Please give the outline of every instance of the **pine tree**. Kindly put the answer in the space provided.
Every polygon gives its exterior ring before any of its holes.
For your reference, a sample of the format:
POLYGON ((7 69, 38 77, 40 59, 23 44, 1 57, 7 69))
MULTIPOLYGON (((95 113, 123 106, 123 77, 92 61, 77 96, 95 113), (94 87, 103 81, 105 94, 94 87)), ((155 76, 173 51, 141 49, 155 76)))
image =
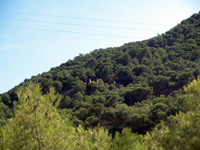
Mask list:
POLYGON ((73 142, 75 130, 67 119, 62 117, 58 112, 57 107, 62 97, 58 94, 55 93, 54 89, 50 89, 50 92, 43 96, 39 84, 30 83, 28 87, 21 89, 18 93, 19 102, 15 102, 14 110, 15 112, 15 117, 10 119, 6 125, 1 129, 0 136, 0 141, 1 149, 7 149, 20 150, 27 149, 31 150, 54 149, 65 149, 69 148, 73 146, 73 142))

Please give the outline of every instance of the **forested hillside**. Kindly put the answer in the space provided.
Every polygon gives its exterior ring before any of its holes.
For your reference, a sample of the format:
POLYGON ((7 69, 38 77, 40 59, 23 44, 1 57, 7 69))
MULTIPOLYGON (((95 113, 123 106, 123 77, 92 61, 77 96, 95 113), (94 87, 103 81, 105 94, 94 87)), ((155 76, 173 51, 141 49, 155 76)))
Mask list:
MULTIPOLYGON (((63 97, 58 107, 66 115, 70 115, 72 121, 75 126, 81 125, 84 129, 90 129, 98 125, 105 127, 109 132, 114 134, 118 131, 126 134, 124 128, 129 128, 133 133, 144 134, 153 130, 152 135, 146 135, 147 142, 156 141, 157 136, 161 131, 167 134, 176 130, 174 121, 182 115, 187 118, 195 112, 188 113, 187 115, 181 113, 174 118, 169 115, 175 115, 180 112, 190 111, 186 108, 186 104, 191 97, 192 90, 183 90, 183 86, 188 84, 200 74, 200 13, 192 15, 189 19, 183 21, 175 27, 163 34, 144 41, 124 44, 123 46, 119 47, 95 50, 88 54, 78 56, 60 65, 59 67, 53 68, 48 72, 43 73, 26 80, 22 83, 6 93, 0 95, 2 103, 0 120, 1 126, 7 122, 6 119, 13 116, 13 102, 18 100, 17 92, 22 87, 26 87, 31 82, 39 83, 41 85, 43 94, 48 94, 53 86, 63 97), (166 120, 173 123, 174 128, 169 131, 165 128, 165 123, 160 124, 159 123, 166 120), (158 123, 163 130, 153 129, 158 123)), ((199 100, 199 91, 197 91, 196 100, 199 100)), ((171 140, 165 137, 163 135, 163 140, 171 140)), ((117 132, 116 136, 122 136, 117 132)))
MULTIPOLYGON (((21 88, 17 93, 19 101, 14 103, 14 116, 10 119, 4 125, 0 127, 0 148, 2 149, 17 150, 15 149, 23 150, 30 149, 47 150, 45 149, 63 150, 67 149, 74 150, 109 150, 107 149, 116 150, 134 149, 139 150, 148 150, 150 149, 155 150, 172 149, 181 150, 185 149, 190 150, 199 150, 200 143, 199 142, 199 130, 200 124, 199 119, 200 95, 199 97, 200 87, 200 75, 197 80, 193 80, 189 85, 185 86, 183 91, 187 96, 187 100, 182 108, 183 112, 180 111, 176 116, 171 116, 167 118, 167 121, 159 124, 150 132, 148 132, 144 135, 139 135, 135 133, 132 133, 130 128, 125 128, 120 132, 115 132, 115 134, 109 134, 109 131, 99 125, 94 128, 88 128, 85 130, 82 126, 74 127, 69 115, 65 109, 57 109, 62 96, 55 92, 54 88, 50 88, 47 94, 42 93, 40 85, 31 83, 24 88, 21 88)), ((4 109, 3 104, 1 103, 0 107, 1 113, 4 109)))

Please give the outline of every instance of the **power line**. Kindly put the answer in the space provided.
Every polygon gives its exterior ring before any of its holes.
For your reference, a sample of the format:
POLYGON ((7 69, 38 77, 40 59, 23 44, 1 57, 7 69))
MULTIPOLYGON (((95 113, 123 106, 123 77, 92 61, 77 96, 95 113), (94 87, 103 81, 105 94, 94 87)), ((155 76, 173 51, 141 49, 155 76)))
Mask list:
POLYGON ((63 30, 56 30, 48 29, 34 28, 22 27, 8 26, 0 26, 0 27, 9 28, 23 29, 32 30, 42 31, 55 32, 69 33, 76 34, 81 34, 90 35, 105 36, 113 37, 130 38, 145 39, 141 37, 132 37, 128 36, 116 35, 106 34, 94 33, 80 32, 67 31, 63 30))
POLYGON ((136 22, 128 21, 116 20, 100 19, 92 18, 78 17, 70 16, 54 15, 44 14, 36 13, 20 12, 16 11, 12 11, 0 10, 0 12, 9 13, 23 14, 27 15, 31 15, 44 16, 55 17, 70 18, 74 19, 89 20, 103 21, 108 22, 122 23, 137 24, 149 25, 158 26, 171 26, 173 25, 161 24, 146 23, 142 22, 136 22))
POLYGON ((120 29, 131 30, 135 30, 150 31, 163 31, 161 30, 157 30, 145 29, 131 28, 123 27, 107 26, 94 25, 82 24, 67 23, 59 22, 46 21, 30 20, 22 19, 8 18, 0 18, 0 19, 13 20, 19 21, 32 22, 40 23, 55 24, 70 25, 83 26, 94 27, 101 28, 105 28, 120 29))

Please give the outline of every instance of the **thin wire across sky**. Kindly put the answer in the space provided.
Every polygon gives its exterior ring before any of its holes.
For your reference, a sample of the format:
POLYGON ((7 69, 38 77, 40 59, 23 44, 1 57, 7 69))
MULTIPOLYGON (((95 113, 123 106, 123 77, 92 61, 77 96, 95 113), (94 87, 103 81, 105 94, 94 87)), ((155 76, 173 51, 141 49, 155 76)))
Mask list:
POLYGON ((10 13, 23 14, 30 15, 45 16, 57 17, 68 18, 78 19, 85 20, 96 20, 100 21, 113 22, 123 23, 138 24, 152 25, 155 26, 171 26, 173 25, 161 24, 155 24, 151 23, 137 22, 128 21, 116 20, 103 19, 91 18, 85 18, 81 17, 67 16, 60 15, 44 14, 34 13, 24 12, 12 11, 0 10, 0 12, 10 13))
MULTIPOLYGON (((66 22, 48 21, 40 20, 24 19, 14 18, 0 17, 0 20, 10 20, 24 22, 38 23, 49 24, 66 25, 77 26, 81 26, 97 28, 117 29, 120 30, 133 30, 149 32, 162 32, 163 30, 148 29, 142 28, 135 28, 125 27, 101 25, 87 24, 72 23, 66 22)), ((125 21, 117 20, 97 19, 95 18, 87 18, 68 16, 43 14, 35 13, 24 12, 10 11, 0 10, 0 12, 5 13, 20 14, 32 16, 34 15, 39 16, 59 17, 66 18, 76 19, 87 20, 97 21, 110 22, 119 23, 132 24, 149 25, 157 27, 160 26, 169 26, 171 25, 161 24, 157 24, 138 22, 125 21)), ((97 33, 79 32, 70 31, 57 29, 36 28, 29 27, 4 25, 0 25, 1 28, 11 28, 16 29, 35 30, 39 31, 58 32, 63 33, 82 34, 88 35, 105 36, 109 36, 121 38, 129 38, 140 39, 144 39, 144 37, 136 37, 121 35, 109 34, 97 33)))
POLYGON ((1 18, 0 16, 1 21, 2 19, 7 20, 13 20, 18 21, 31 22, 40 23, 55 24, 69 25, 82 26, 94 27, 101 28, 105 28, 120 29, 131 30, 135 30, 150 31, 163 31, 161 30, 152 30, 148 29, 132 28, 123 27, 109 26, 103 26, 97 25, 81 24, 68 23, 60 22, 56 22, 48 21, 32 20, 21 19, 9 18, 1 18))

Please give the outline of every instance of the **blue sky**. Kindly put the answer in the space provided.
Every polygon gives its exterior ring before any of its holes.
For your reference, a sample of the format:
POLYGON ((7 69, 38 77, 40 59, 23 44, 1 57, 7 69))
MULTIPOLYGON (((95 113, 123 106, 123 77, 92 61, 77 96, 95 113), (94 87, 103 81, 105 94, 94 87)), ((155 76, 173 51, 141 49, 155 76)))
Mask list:
POLYGON ((171 28, 175 26, 183 20, 200 11, 200 0, 145 0, 90 0, 34 0, 0 0, 0 86, 0 93, 5 92, 24 81, 25 78, 31 78, 31 76, 50 70, 50 68, 55 67, 81 54, 89 53, 95 49, 120 46, 125 43, 144 40, 166 32, 171 28))

